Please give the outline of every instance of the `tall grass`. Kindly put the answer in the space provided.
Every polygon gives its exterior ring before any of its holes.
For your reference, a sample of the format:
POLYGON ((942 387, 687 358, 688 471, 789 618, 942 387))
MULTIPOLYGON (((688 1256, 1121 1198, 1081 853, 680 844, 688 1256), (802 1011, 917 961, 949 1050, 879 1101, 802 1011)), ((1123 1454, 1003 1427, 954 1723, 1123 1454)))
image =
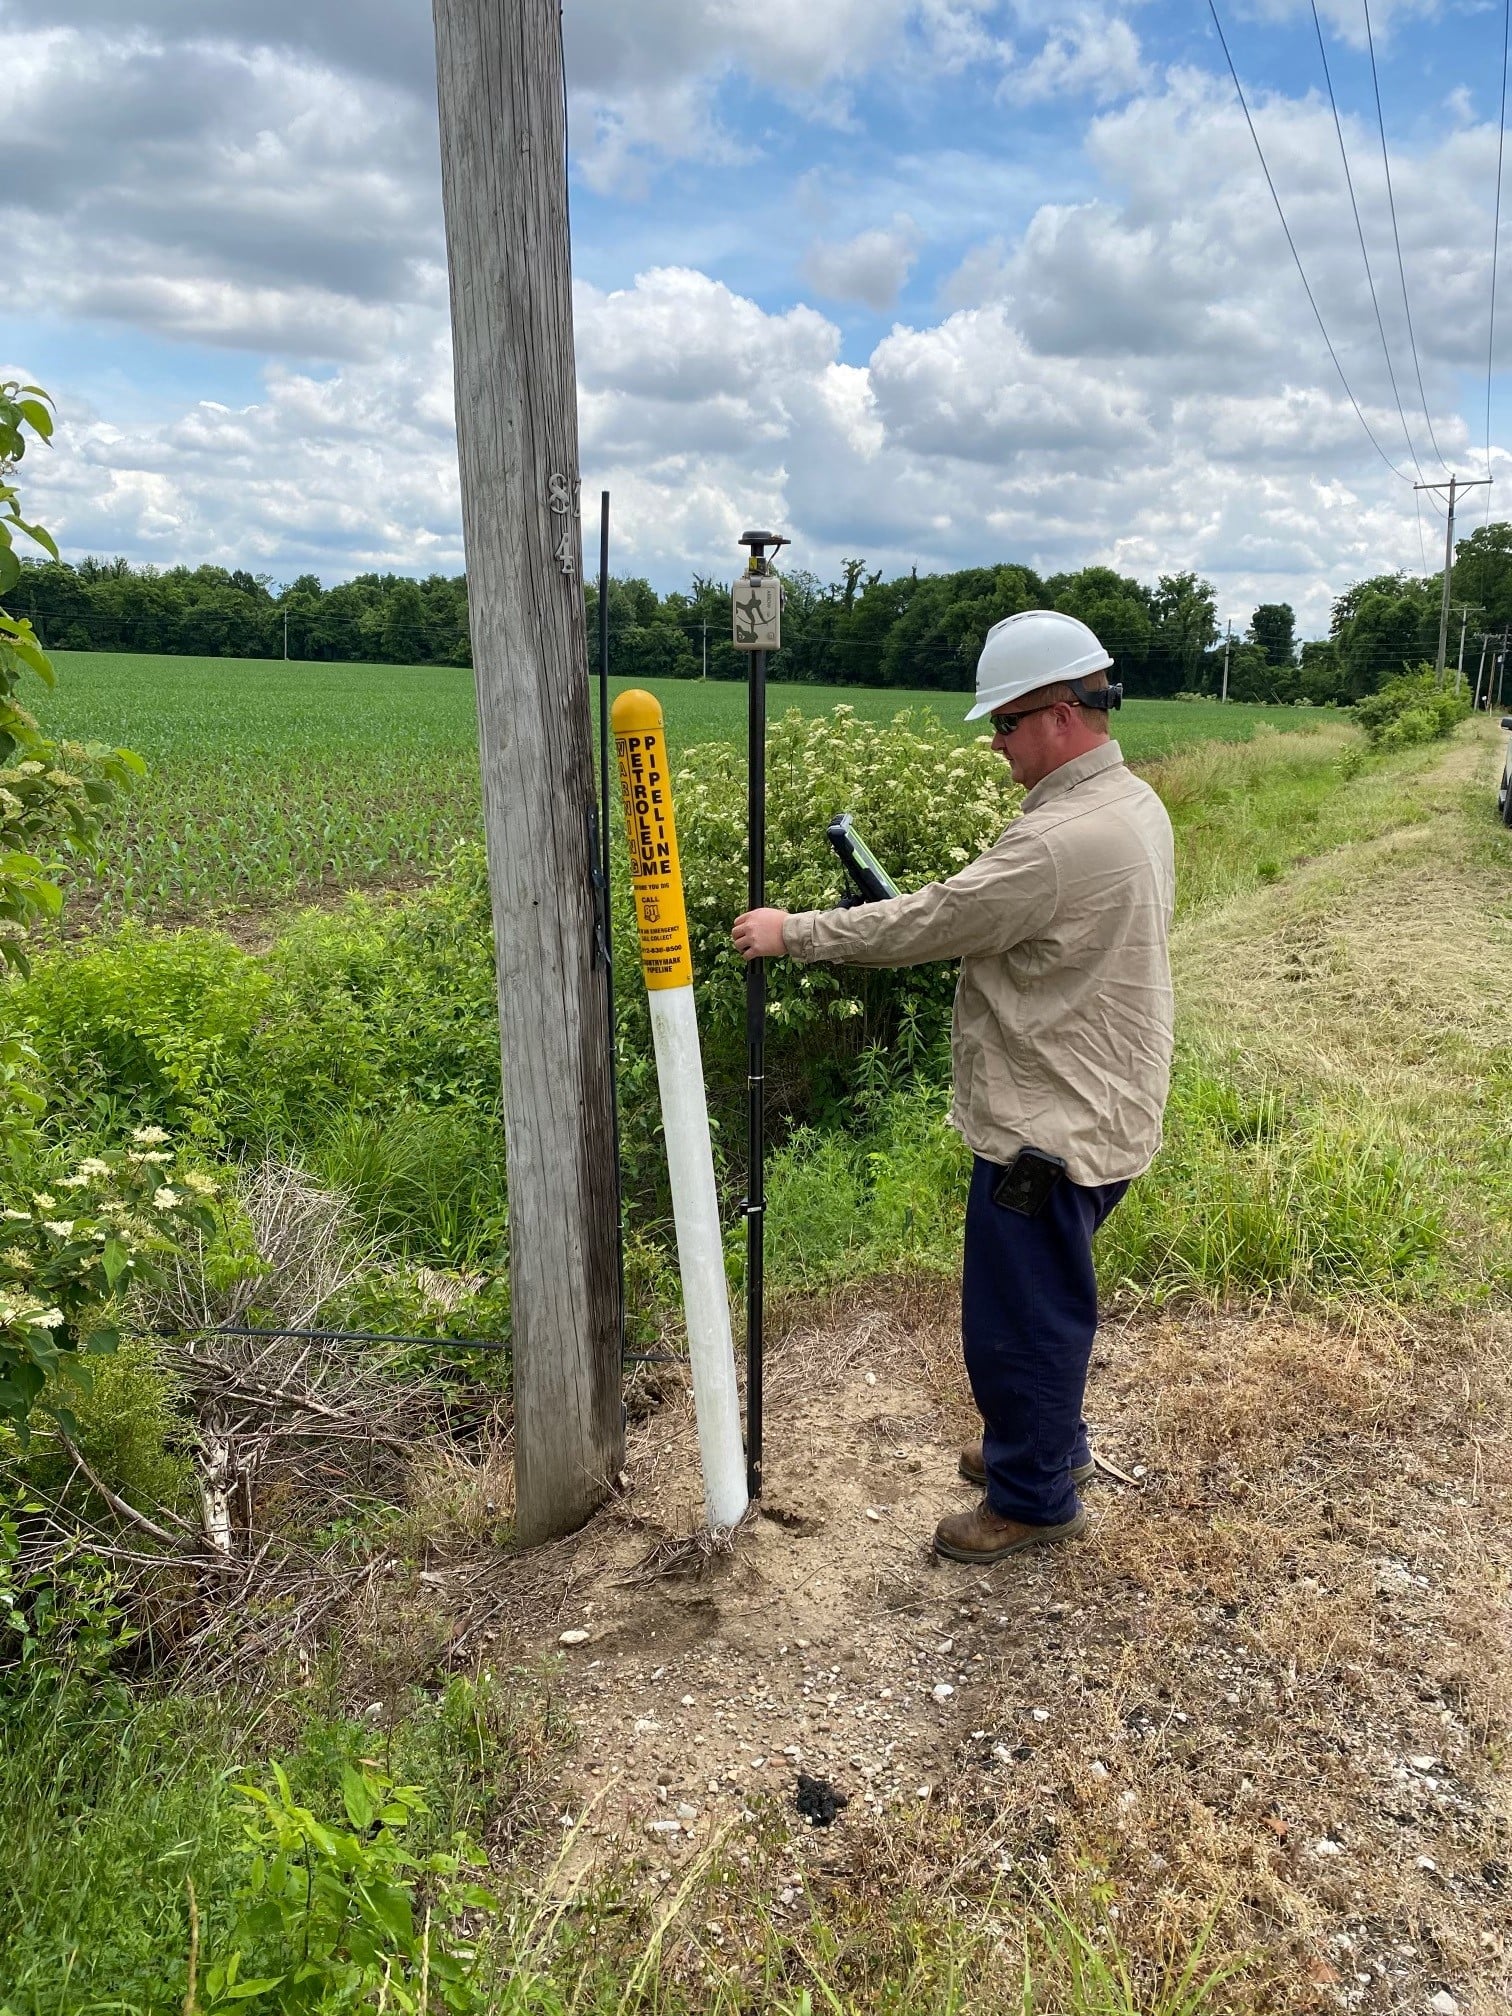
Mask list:
POLYGON ((1179 752, 1149 766, 1146 773, 1170 814, 1176 843, 1178 905, 1182 915, 1259 885, 1274 883, 1296 867, 1329 851, 1432 816, 1413 780, 1443 752, 1418 748, 1366 760, 1359 731, 1334 717, 1306 739, 1277 736, 1263 725, 1253 742, 1240 748, 1212 741, 1179 752))
POLYGON ((417 1855, 445 1845, 457 1830, 509 1832, 538 1818, 537 1786, 565 1732, 546 1698, 527 1682, 453 1681, 433 1699, 415 1694, 382 1726, 347 1719, 316 1691, 296 1697, 210 1698, 136 1692, 114 1681, 63 1675, 18 1694, 15 1678, 0 1679, 0 2008, 20 2016, 156 2016, 183 2008, 188 1980, 191 1884, 205 1954, 223 1937, 250 1863, 237 1784, 264 1777, 267 1754, 280 1755, 299 1797, 340 1824, 342 1770, 365 1757, 377 1759, 395 1781, 419 1786, 426 1810, 407 1842, 417 1855))
MULTIPOLYGON (((1166 1143, 1152 1171, 1135 1183, 1098 1235, 1098 1268, 1105 1289, 1161 1301, 1187 1293, 1212 1298, 1299 1294, 1330 1301, 1349 1294, 1390 1301, 1434 1295, 1470 1278, 1450 1235, 1450 1190, 1432 1156, 1414 1153, 1385 1123, 1345 1119, 1272 1083, 1246 1091, 1241 1079, 1187 1051, 1178 1061, 1166 1123, 1166 1143)), ((875 1130, 856 1138, 801 1131, 774 1157, 768 1184, 768 1265, 774 1286, 811 1290, 874 1273, 921 1271, 951 1275, 959 1266, 969 1154, 945 1121, 940 1096, 929 1091, 898 1095, 875 1130)))

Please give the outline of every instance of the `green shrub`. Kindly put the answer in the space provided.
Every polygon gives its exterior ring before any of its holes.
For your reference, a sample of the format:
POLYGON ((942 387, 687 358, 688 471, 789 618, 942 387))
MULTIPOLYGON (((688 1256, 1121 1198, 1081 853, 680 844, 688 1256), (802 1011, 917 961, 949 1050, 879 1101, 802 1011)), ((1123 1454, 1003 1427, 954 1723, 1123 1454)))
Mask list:
POLYGON ((242 1831, 251 1853, 236 1901, 236 1918, 204 1978, 207 2016, 254 2006, 285 2016, 367 2005, 372 1997, 402 2013, 431 2009, 463 2016, 487 2006, 475 1984, 476 1947, 467 1927, 498 1912, 496 1897, 465 1877, 465 1865, 483 1862, 482 1851, 460 1834, 448 1849, 416 1854, 408 1845, 410 1828, 428 1811, 421 1787, 399 1785, 366 1760, 342 1770, 341 1802, 347 1824, 322 1818, 295 1797, 282 1764, 271 1765, 272 1787, 240 1786, 242 1831), (421 1900, 416 1887, 428 1880, 429 1895, 421 1900))
POLYGON ((296 1132, 306 1132, 310 1114, 363 1108, 369 1112, 468 1103, 497 1112, 500 1068, 492 925, 483 850, 462 847, 435 883, 400 903, 376 903, 358 896, 334 913, 309 912, 284 933, 267 959, 272 990, 256 1043, 247 1128, 271 1111, 296 1132))
POLYGON ((77 1116, 82 1107, 95 1123, 117 1116, 179 1127, 212 1139, 222 1134, 226 1088, 243 1080, 252 1039, 269 999, 272 983, 262 964, 217 933, 197 930, 163 934, 128 925, 40 963, 31 979, 14 998, 55 1099, 77 1116))
POLYGON ((1415 673, 1399 675, 1359 702, 1354 713, 1372 745, 1385 749, 1406 747, 1447 736, 1468 712, 1468 703, 1447 681, 1441 686, 1433 669, 1425 665, 1415 673))
POLYGON ((83 1358, 115 1350, 120 1301, 135 1284, 151 1280, 164 1259, 181 1249, 184 1238, 212 1230, 215 1183, 199 1171, 178 1165, 161 1128, 136 1129, 131 1147, 83 1157, 71 1171, 0 1209, 0 1420, 8 1420, 25 1441, 28 1415, 49 1380, 66 1374, 70 1385, 53 1401, 56 1408, 88 1380, 83 1358))
MULTIPOLYGON (((29 932, 36 923, 58 916, 64 899, 57 878, 60 857, 88 858, 97 843, 103 815, 118 791, 145 773, 141 759, 128 750, 50 740, 20 696, 27 672, 52 687, 55 673, 27 618, 13 616, 0 604, 0 969, 26 970, 29 932)), ((37 386, 0 381, 0 596, 8 597, 22 577, 21 562, 14 549, 18 531, 57 560, 59 552, 49 532, 22 516, 15 476, 31 442, 50 442, 54 429, 51 397, 37 386)))
MULTIPOLYGON (((147 1511, 166 1505, 185 1512, 193 1500, 193 1469, 184 1446, 188 1422, 179 1407, 179 1382, 163 1365, 151 1340, 127 1337, 113 1355, 91 1360, 89 1384, 69 1390, 70 1436, 97 1476, 118 1494, 147 1511)), ((29 1450, 15 1454, 15 1472, 48 1497, 56 1497, 69 1483, 75 1468, 72 1457, 40 1425, 29 1450)))
POLYGON ((3 1753, 6 1725, 24 1716, 27 1707, 56 1694, 60 1687, 103 1682, 114 1658, 139 1635, 128 1617, 123 1573, 80 1536, 37 1552, 27 1544, 46 1508, 9 1467, 0 1463, 0 1757, 3 1753))
MULTIPOLYGON (((773 1285, 809 1289, 876 1272, 911 1270, 951 1273, 958 1268, 970 1158, 963 1142, 946 1121, 946 1099, 937 1088, 926 1086, 892 1096, 875 1112, 872 1129, 860 1136, 800 1128, 772 1157, 767 1180, 767 1263, 773 1285)), ((739 1279, 743 1252, 736 1233, 730 1247, 730 1270, 739 1279)))
MULTIPOLYGON (((792 910, 833 907, 845 880, 823 830, 833 815, 846 809, 899 886, 909 890, 954 873, 996 839, 1015 812, 1017 795, 987 736, 963 747, 931 714, 901 713, 886 727, 862 721, 846 706, 809 720, 793 710, 771 728, 768 741, 767 876, 770 902, 792 910)), ((746 777, 744 761, 725 743, 689 750, 674 778, 676 813, 687 887, 689 920, 703 1022, 712 1042, 721 1049, 744 1030, 744 964, 730 942, 730 923, 746 906, 746 777)), ((939 964, 889 972, 780 964, 769 969, 771 1029, 787 1049, 850 1060, 869 1042, 889 1040, 908 1006, 921 1021, 948 1022, 955 976, 939 964)))

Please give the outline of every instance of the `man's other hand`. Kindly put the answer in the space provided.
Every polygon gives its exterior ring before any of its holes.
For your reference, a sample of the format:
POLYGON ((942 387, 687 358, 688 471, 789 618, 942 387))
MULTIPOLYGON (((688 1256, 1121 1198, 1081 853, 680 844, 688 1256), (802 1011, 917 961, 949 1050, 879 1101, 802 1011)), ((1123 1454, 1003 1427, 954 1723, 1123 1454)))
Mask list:
POLYGON ((784 956, 783 928, 789 913, 784 910, 770 907, 749 911, 736 919, 732 932, 733 942, 745 960, 784 956))

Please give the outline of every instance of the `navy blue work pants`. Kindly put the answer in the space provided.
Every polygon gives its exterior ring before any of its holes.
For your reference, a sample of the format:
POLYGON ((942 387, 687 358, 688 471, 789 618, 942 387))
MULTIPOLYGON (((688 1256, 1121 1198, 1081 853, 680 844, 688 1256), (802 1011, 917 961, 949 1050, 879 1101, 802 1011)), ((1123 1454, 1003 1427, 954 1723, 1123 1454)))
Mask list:
POLYGON ((962 1333, 966 1367, 983 1424, 988 1506, 997 1514, 1029 1524, 1056 1525, 1074 1517, 1078 1504, 1070 1472, 1091 1459, 1082 1403, 1097 1320, 1097 1290, 1092 1255, 1092 1234, 1129 1188, 1127 1182, 1081 1187, 1062 1176, 1037 1217, 1006 1210, 992 1199, 1003 1169, 978 1157, 974 1161, 966 1218, 962 1296, 962 1333))

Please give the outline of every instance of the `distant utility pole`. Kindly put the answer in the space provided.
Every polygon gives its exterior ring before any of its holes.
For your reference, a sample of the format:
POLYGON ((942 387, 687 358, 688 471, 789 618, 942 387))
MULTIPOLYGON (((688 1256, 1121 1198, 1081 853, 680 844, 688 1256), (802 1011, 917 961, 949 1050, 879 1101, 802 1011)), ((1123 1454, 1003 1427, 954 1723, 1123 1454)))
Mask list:
POLYGON ((1452 474, 1447 484, 1417 483, 1414 490, 1439 492, 1447 489, 1448 497, 1445 555, 1436 666, 1438 684, 1443 685, 1446 663, 1454 542, 1455 507, 1457 494, 1467 488, 1486 487, 1492 482, 1492 478, 1463 480, 1452 474))
POLYGON ((286 610, 283 614, 283 660, 288 661, 288 614, 286 610))
POLYGON ((707 618, 702 620, 702 661, 701 678, 706 681, 707 677, 707 618))
POLYGON ((579 479, 559 0, 433 0, 462 506, 500 1016, 509 1214, 518 1539, 529 1545, 579 1526, 608 1493, 623 1464, 619 1280, 606 965, 596 952, 593 875, 597 846, 578 503, 579 479))
POLYGON ((1229 664, 1233 628, 1232 618, 1228 618, 1222 674, 1221 702, 1227 703, 1228 694, 1229 664))
POLYGON ((1497 685, 1504 666, 1509 634, 1505 629, 1502 633, 1478 633, 1482 649, 1472 700, 1473 709, 1478 712, 1483 705, 1490 706, 1493 686, 1497 685), (1488 664, 1487 654, 1494 652, 1488 664))
MULTIPOLYGON (((1457 661, 1456 692, 1460 691, 1464 683, 1464 661, 1468 619, 1469 614, 1485 614, 1483 605, 1467 603, 1459 603, 1453 606, 1458 607, 1462 616, 1461 631, 1457 661)), ((1483 632, 1479 634, 1484 642, 1483 632)))

